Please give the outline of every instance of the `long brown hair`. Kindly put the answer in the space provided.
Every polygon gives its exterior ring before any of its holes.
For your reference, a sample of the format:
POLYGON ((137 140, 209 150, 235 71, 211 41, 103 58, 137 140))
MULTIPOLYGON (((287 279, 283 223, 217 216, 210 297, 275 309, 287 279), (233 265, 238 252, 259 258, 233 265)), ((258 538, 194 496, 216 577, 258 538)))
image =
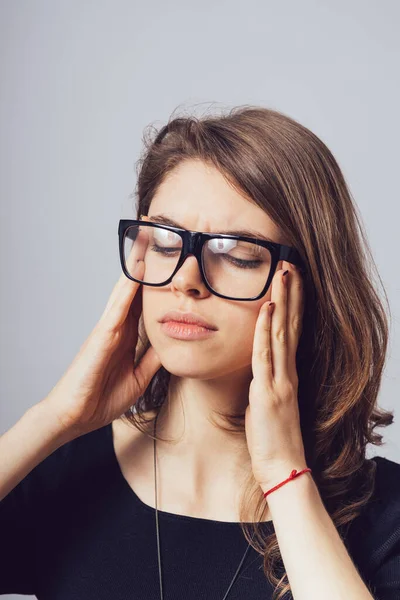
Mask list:
MULTIPOLYGON (((171 116, 167 124, 159 129, 150 128, 143 134, 144 150, 137 163, 137 183, 135 191, 138 217, 147 215, 154 194, 167 175, 184 160, 200 160, 215 166, 231 185, 266 212, 300 254, 306 266, 303 276, 305 299, 302 332, 297 351, 298 397, 306 460, 325 506, 343 539, 350 524, 359 514, 373 493, 376 463, 366 457, 366 444, 383 445, 382 436, 373 429, 393 423, 393 413, 377 407, 377 397, 385 363, 389 332, 387 315, 376 289, 380 281, 390 315, 388 299, 378 272, 355 204, 337 162, 325 144, 307 128, 280 112, 262 107, 244 105, 217 116, 171 116)), ((240 507, 240 522, 245 537, 263 557, 264 574, 274 586, 274 600, 280 600, 290 589, 275 533, 267 535, 259 523, 267 506, 262 491, 250 472, 240 507), (250 507, 254 507, 253 519, 245 519, 250 507)), ((121 416, 152 437, 153 418, 143 415, 147 411, 158 411, 168 397, 170 373, 162 366, 135 405, 121 416)), ((226 426, 220 425, 222 429, 244 433, 244 414, 219 413, 226 426)), ((150 345, 141 317, 135 360, 135 367, 150 345)))

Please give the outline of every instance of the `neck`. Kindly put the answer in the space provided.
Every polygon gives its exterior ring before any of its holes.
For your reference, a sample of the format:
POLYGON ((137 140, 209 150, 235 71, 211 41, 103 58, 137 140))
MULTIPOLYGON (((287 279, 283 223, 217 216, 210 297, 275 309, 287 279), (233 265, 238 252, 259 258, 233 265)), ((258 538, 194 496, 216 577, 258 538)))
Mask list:
POLYGON ((220 429, 223 422, 216 412, 228 412, 232 414, 244 414, 248 401, 249 386, 252 378, 247 369, 239 373, 214 380, 205 380, 182 378, 171 376, 167 399, 161 408, 158 416, 156 428, 157 442, 157 453, 160 465, 164 464, 175 469, 195 493, 214 484, 216 478, 226 484, 237 485, 238 478, 246 477, 251 467, 245 432, 237 433, 220 429))

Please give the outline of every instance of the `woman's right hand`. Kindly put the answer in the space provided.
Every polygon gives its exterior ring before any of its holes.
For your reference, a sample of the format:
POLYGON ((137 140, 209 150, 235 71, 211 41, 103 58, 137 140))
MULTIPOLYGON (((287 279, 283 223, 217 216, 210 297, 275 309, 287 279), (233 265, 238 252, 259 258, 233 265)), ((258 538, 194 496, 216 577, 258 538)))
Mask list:
MULTIPOLYGON (((73 437, 77 437, 106 425, 126 412, 144 392, 153 376, 161 366, 160 359, 151 345, 138 364, 134 369, 135 350, 138 338, 138 324, 142 309, 142 284, 131 280, 122 273, 112 292, 102 316, 65 373, 48 395, 43 401, 56 418, 64 431, 73 437)), ((133 275, 142 280, 144 271, 144 261, 136 263, 136 269, 133 275)))

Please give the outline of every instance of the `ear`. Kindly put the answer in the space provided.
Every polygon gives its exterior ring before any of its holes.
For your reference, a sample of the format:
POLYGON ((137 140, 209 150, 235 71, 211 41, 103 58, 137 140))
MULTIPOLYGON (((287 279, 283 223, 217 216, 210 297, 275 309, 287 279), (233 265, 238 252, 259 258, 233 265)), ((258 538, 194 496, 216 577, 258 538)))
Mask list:
POLYGON ((149 217, 145 215, 143 215, 139 217, 140 220, 145 221, 149 221, 149 217))

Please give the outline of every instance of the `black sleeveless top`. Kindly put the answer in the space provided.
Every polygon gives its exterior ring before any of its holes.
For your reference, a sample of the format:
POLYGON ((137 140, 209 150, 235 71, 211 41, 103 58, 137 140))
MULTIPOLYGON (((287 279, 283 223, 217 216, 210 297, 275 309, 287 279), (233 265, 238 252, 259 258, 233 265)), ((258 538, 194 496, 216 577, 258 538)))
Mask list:
MULTIPOLYGON (((114 451, 112 428, 110 424, 61 446, 31 471, 0 503, 0 594, 12 593, 33 595, 42 600, 156 600, 160 599, 155 520, 155 509, 143 503, 124 478, 114 451)), ((164 600, 222 600, 247 546, 247 542, 238 523, 217 521, 170 513, 159 510, 159 526, 162 560, 164 600)), ((377 475, 374 495, 363 512, 352 524, 344 542, 363 579, 375 593, 376 600, 398 600, 400 596, 400 464, 379 456, 373 458, 377 464, 377 475)), ((251 547, 239 574, 228 596, 228 600, 268 600, 272 595, 272 588, 263 572, 262 557, 251 547)), ((275 529, 271 521, 261 524, 269 533, 275 529)))

